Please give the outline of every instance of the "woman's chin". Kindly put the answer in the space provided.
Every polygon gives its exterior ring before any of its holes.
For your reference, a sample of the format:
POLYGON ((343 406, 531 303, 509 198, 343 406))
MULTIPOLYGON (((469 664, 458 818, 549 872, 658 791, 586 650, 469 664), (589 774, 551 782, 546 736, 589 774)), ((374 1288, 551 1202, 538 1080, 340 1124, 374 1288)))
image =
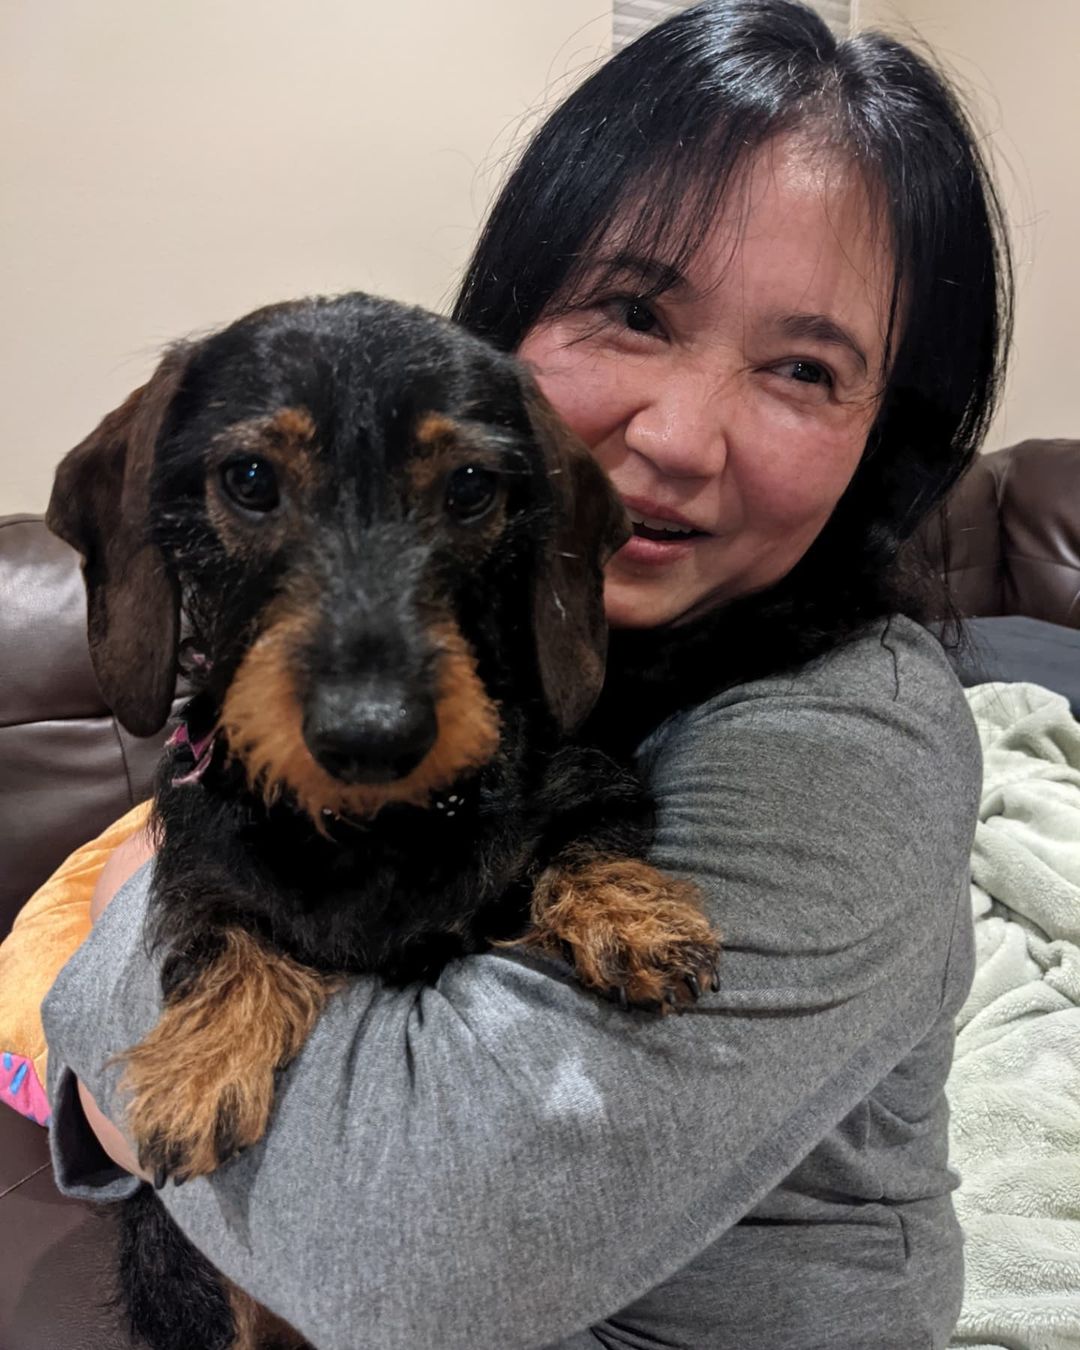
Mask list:
POLYGON ((760 588, 721 579, 713 587, 703 587, 696 576, 689 582, 676 576, 645 575, 620 568, 618 557, 609 564, 605 577, 604 604, 608 626, 613 629, 647 629, 668 625, 675 626, 693 621, 743 595, 760 588))
POLYGON ((724 579, 730 567, 724 541, 704 534, 671 541, 657 541, 635 535, 608 563, 605 574, 604 604, 608 623, 612 628, 642 629, 674 624, 710 608, 723 599, 724 579))
POLYGON ((662 586, 643 584, 640 580, 623 578, 609 570, 605 579, 604 598, 605 612, 609 626, 614 629, 648 629, 671 623, 679 618, 694 599, 688 600, 662 586))

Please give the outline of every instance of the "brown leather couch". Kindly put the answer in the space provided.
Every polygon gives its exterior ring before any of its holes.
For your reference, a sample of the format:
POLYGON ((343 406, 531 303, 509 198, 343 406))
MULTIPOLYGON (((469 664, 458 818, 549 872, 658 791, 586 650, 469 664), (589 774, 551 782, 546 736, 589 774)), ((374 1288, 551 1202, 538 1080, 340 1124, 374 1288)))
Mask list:
MULTIPOLYGON (((74 554, 46 531, 38 516, 0 518, 0 936, 6 934, 19 907, 66 855, 145 796, 164 734, 147 742, 133 739, 112 717, 97 692, 86 650, 83 590, 74 554)), ((947 569, 960 607, 969 615, 1021 615, 1080 630, 1080 441, 1029 441, 982 458, 955 492, 941 530, 931 531, 931 551, 947 569)), ((0 1104, 0 1350, 109 1350, 132 1345, 106 1304, 112 1228, 101 1212, 61 1198, 53 1186, 45 1131, 0 1104)))

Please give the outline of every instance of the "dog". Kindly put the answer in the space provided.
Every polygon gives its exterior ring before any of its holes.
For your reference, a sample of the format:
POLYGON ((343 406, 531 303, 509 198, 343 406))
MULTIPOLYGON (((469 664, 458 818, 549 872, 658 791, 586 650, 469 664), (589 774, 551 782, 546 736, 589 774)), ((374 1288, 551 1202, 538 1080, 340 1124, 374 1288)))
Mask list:
MULTIPOLYGON (((150 1034, 123 1056, 137 1156, 158 1187, 209 1173, 265 1133, 277 1073, 297 1055, 326 1001, 349 973, 373 972, 396 984, 435 979, 449 960, 500 943, 521 943, 569 962, 586 988, 633 1006, 662 1010, 691 1003, 716 977, 718 943, 689 883, 665 877, 642 861, 652 833, 652 805, 633 771, 578 735, 604 681, 603 565, 630 533, 626 516, 604 473, 559 420, 519 362, 428 312, 359 294, 271 305, 204 339, 170 347, 153 376, 60 463, 46 522, 82 555, 92 662, 106 702, 134 735, 154 734, 168 721, 179 664, 194 688, 158 772, 152 821, 158 849, 151 895, 152 939, 162 958, 163 1016, 150 1034)), ((303 1343, 220 1278, 174 1227, 151 1188, 125 1205, 121 1290, 133 1328, 156 1350, 303 1343)))

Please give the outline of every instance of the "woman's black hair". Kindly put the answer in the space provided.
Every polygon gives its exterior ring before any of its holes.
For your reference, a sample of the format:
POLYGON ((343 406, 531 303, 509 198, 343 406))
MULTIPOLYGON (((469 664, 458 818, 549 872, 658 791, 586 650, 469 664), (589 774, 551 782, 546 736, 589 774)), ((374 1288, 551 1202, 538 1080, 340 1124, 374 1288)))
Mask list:
POLYGON ((883 400, 857 473, 819 538, 794 570, 769 590, 728 604, 716 622, 734 640, 744 628, 759 655, 751 669, 731 669, 738 678, 808 659, 883 614, 902 612, 923 622, 953 609, 905 543, 969 466, 988 425, 1002 380, 1012 318, 1012 276, 1002 210, 971 126, 949 84, 930 63, 897 41, 870 31, 839 41, 813 11, 789 0, 710 0, 676 15, 618 53, 581 84, 535 133, 490 214, 460 289, 453 317, 505 349, 514 349, 534 324, 573 295, 614 221, 619 221, 621 250, 684 268, 717 215, 722 199, 757 148, 781 133, 799 132, 855 165, 880 209, 894 264, 893 304, 883 400))

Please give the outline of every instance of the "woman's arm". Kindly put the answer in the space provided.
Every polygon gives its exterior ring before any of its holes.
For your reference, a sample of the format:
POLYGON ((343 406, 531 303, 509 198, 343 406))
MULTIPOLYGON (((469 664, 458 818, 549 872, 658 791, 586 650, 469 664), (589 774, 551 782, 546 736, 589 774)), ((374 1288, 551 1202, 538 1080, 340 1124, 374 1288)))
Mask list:
MULTIPOLYGON (((155 848, 146 829, 141 829, 112 852, 96 882, 90 904, 90 920, 95 924, 118 890, 147 862, 154 856, 155 848)), ((84 1084, 77 1080, 77 1095, 87 1122, 105 1153, 123 1170, 149 1181, 149 1176, 140 1169, 133 1149, 119 1129, 106 1117, 84 1084)))
POLYGON ((90 904, 90 920, 95 923, 116 893, 144 864, 152 859, 156 850, 147 828, 142 828, 114 849, 96 881, 90 904))
MULTIPOLYGON (((358 979, 328 1006, 305 1051, 283 1076, 273 1126, 265 1141, 210 1178, 161 1192, 172 1214, 225 1273, 323 1347, 504 1349, 555 1341, 619 1309, 685 1265, 765 1196, 924 1036, 941 1009, 954 925, 964 911, 979 780, 978 742, 955 677, 915 639, 892 631, 889 649, 871 639, 808 676, 760 683, 680 719, 649 757, 661 817, 653 862, 699 880, 725 941, 720 991, 680 1018, 629 1013, 582 993, 568 971, 495 953, 451 964, 433 988, 385 989, 377 979, 358 979)), ((108 1114, 122 1109, 106 1057, 143 1036, 157 1015, 156 975, 146 959, 141 936, 146 873, 125 889, 50 996, 47 1021, 55 1061, 83 1077, 108 1114)))

